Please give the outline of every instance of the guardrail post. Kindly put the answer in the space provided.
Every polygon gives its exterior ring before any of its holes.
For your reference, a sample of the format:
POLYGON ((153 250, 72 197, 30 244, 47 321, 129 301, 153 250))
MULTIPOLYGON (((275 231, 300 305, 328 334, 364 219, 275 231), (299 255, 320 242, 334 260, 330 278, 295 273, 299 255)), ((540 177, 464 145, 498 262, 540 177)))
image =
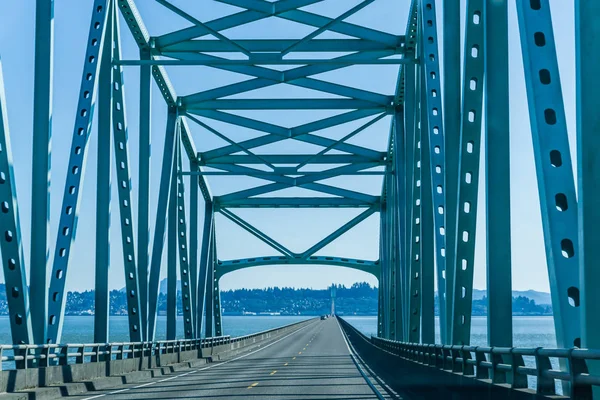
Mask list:
POLYGON ((489 369, 482 366, 481 365, 482 362, 487 362, 487 358, 485 352, 481 351, 476 347, 475 351, 476 363, 476 375, 475 375, 477 379, 489 379, 490 377, 490 373, 489 369))
POLYGON ((554 379, 550 378, 546 376, 546 372, 552 369, 552 366, 549 357, 540 355, 541 346, 535 349, 535 358, 537 375, 536 376, 537 383, 536 386, 536 393, 544 395, 554 395, 556 391, 554 379))
POLYGON ((497 369, 498 364, 504 363, 501 354, 494 353, 494 349, 492 346, 492 350, 490 354, 490 362, 492 363, 492 367, 490 371, 490 376, 492 383, 499 384, 507 382, 506 376, 506 372, 497 369))
POLYGON ((50 363, 49 364, 50 352, 50 346, 48 345, 44 345, 46 346, 43 346, 40 352, 40 358, 38 361, 38 367, 47 367, 50 363))
POLYGON ((465 350, 465 346, 461 346, 460 353, 462 360, 462 371, 463 375, 471 376, 475 375, 473 365, 468 363, 468 360, 472 359, 471 358, 471 353, 469 350, 465 350))
POLYGON ((572 353, 574 349, 570 349, 568 356, 568 363, 570 375, 569 396, 574 399, 589 400, 593 400, 593 390, 591 385, 585 384, 577 383, 576 377, 581 374, 587 374, 588 372, 587 366, 585 360, 577 358, 572 358, 572 353))
POLYGON ((511 353, 510 355, 512 371, 511 384, 511 388, 515 389, 520 388, 528 388, 527 375, 522 375, 518 373, 518 367, 525 366, 523 357, 519 354, 514 354, 514 348, 511 348, 511 353))
POLYGON ((69 355, 68 348, 69 350, 68 346, 62 346, 61 348, 60 346, 59 356, 58 365, 63 366, 68 365, 68 353, 69 355))
POLYGON ((83 364, 84 362, 84 357, 85 347, 83 346, 78 346, 77 348, 78 354, 76 357, 76 364, 83 364))

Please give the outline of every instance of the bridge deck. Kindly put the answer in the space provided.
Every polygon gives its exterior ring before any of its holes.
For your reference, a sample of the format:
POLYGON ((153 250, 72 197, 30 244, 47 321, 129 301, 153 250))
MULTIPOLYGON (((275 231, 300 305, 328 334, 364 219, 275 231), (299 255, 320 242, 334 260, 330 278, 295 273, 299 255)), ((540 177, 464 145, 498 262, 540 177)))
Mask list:
POLYGON ((134 399, 171 399, 175 398, 198 399, 227 399, 231 398, 280 399, 379 399, 353 362, 348 348, 337 321, 332 318, 324 321, 315 322, 272 343, 247 353, 197 369, 179 373, 145 382, 122 386, 107 391, 89 392, 85 395, 68 397, 75 399, 99 399, 103 397, 111 400, 134 399))

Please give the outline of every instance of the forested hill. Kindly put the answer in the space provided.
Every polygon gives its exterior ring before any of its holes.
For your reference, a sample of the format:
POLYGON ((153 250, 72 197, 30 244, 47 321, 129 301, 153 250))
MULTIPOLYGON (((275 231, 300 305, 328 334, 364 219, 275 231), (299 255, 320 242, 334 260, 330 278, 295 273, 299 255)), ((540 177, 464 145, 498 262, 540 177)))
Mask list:
MULTIPOLYGON (((221 292, 221 304, 224 315, 280 314, 285 315, 317 315, 329 313, 331 308, 331 297, 329 289, 303 289, 274 287, 263 289, 238 289, 221 292)), ((350 287, 337 286, 336 295, 336 313, 346 315, 377 315, 378 289, 364 282, 354 284, 350 287)), ((94 291, 68 292, 65 311, 67 315, 92 315, 94 311, 94 291)), ((544 304, 538 304, 533 300, 517 292, 513 292, 513 315, 552 315, 552 309, 550 305, 544 304)), ((125 291, 113 290, 110 294, 110 311, 112 315, 127 315, 126 295, 125 291)), ((473 315, 479 316, 487 314, 487 300, 484 296, 473 300, 473 315)), ((8 310, 6 299, 5 285, 0 283, 0 315, 8 315, 8 310)), ((166 293, 160 293, 158 299, 158 312, 163 315, 166 311, 166 293)), ((181 293, 178 292, 178 307, 181 311, 181 293)), ((436 316, 438 311, 436 302, 436 316)))

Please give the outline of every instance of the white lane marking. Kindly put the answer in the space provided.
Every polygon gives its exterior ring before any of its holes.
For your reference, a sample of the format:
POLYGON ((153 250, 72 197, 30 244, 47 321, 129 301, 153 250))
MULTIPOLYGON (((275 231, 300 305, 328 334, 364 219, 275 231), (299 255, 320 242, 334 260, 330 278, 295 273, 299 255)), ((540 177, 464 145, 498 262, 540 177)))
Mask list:
POLYGON ((158 383, 163 382, 182 377, 195 373, 220 366, 224 365, 229 363, 249 356, 265 349, 295 334, 312 325, 312 324, 303 327, 269 344, 254 351, 236 358, 202 368, 161 380, 148 383, 130 388, 123 389, 116 391, 89 397, 82 399, 83 400, 91 400, 101 398, 106 396, 120 393, 147 386, 158 383))
POLYGON ((336 318, 337 325, 343 338, 351 358, 358 370, 361 375, 372 390, 379 400, 386 400, 383 396, 370 380, 367 375, 363 370, 359 363, 357 362, 355 357, 354 352, 349 343, 338 319, 336 318))

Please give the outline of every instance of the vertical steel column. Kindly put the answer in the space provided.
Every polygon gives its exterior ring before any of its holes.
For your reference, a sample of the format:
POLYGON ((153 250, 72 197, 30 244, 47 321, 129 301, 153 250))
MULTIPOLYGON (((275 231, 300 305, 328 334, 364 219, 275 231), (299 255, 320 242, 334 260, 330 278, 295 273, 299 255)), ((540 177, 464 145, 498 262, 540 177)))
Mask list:
POLYGON ((441 329, 442 343, 449 343, 452 330, 452 316, 455 260, 457 219, 459 171, 458 170, 459 161, 461 116, 461 74, 460 41, 461 34, 460 5, 460 0, 443 0, 443 60, 444 94, 443 102, 446 155, 446 168, 445 172, 446 186, 446 207, 448 211, 446 215, 446 258, 444 278, 445 282, 445 325, 441 329))
POLYGON ((45 343, 47 332, 48 290, 47 278, 49 213, 50 203, 50 170, 52 126, 53 62, 54 28, 54 0, 36 0, 34 101, 33 122, 33 149, 31 186, 32 192, 30 274, 30 292, 37 294, 31 301, 31 310, 33 335, 34 343, 45 343))
POLYGON ((98 133, 97 166, 96 217, 96 226, 95 239, 96 243, 95 256, 95 301, 94 324, 94 343, 108 343, 109 329, 109 297, 108 276, 110 265, 110 238, 111 198, 112 129, 112 109, 113 101, 112 97, 113 79, 112 68, 114 20, 114 10, 112 2, 108 6, 106 30, 100 61, 100 69, 98 79, 98 133))
MULTIPOLYGON (((600 201, 600 166, 598 156, 600 152, 600 113, 598 113, 598 91, 600 87, 600 52, 598 46, 600 38, 600 4, 595 2, 576 0, 575 5, 577 96, 577 154, 579 214, 579 236, 581 295, 581 332, 582 346, 586 348, 600 348, 600 318, 597 307, 600 302, 600 292, 598 288, 600 281, 600 270, 596 253, 600 247, 600 235, 597 230, 600 223, 600 209, 598 205, 600 201)), ((598 362, 591 364, 595 367, 593 372, 598 371, 598 362)))
POLYGON ((48 309, 48 323, 47 342, 54 343, 59 340, 62 329, 64 310, 64 305, 66 300, 65 283, 71 247, 75 237, 78 210, 88 144, 98 80, 97 76, 99 71, 101 52, 103 45, 107 19, 109 15, 107 11, 109 0, 94 0, 84 67, 76 116, 68 169, 63 197, 52 271, 50 279, 48 309))
MULTIPOLYGON (((198 286, 197 290, 196 321, 196 327, 197 337, 201 337, 203 329, 205 308, 205 301, 207 294, 207 286, 209 282, 210 269, 209 264, 211 256, 210 255, 212 247, 212 230, 214 219, 213 203, 209 202, 205 202, 205 208, 203 233, 199 272, 198 286)), ((207 316, 207 322, 209 321, 207 316)))
POLYGON ((487 258, 487 286, 488 308, 487 328, 489 346, 512 347, 512 303, 510 197, 510 143, 509 98, 508 30, 507 0, 486 0, 484 12, 485 24, 485 43, 484 47, 485 69, 485 110, 486 114, 485 129, 486 194, 487 258))
POLYGON ((148 341, 154 340, 155 327, 160 278, 162 259, 165 237, 165 229, 168 217, 167 213, 171 186, 172 171, 174 163, 175 152, 176 128, 178 116, 176 108, 169 108, 162 165, 157 209, 149 279, 148 292, 148 341))
MULTIPOLYGON (((403 314, 404 302, 402 296, 402 276, 404 272, 404 266, 401 260, 401 248, 400 233, 402 230, 402 222, 403 218, 400 218, 401 202, 398 184, 397 185, 399 170, 395 165, 400 157, 403 150, 401 145, 403 138, 398 142, 397 138, 394 139, 393 160, 393 169, 390 175, 391 198, 390 199, 392 210, 390 214, 390 255, 392 262, 390 272, 391 302, 392 308, 390 317, 392 322, 391 338, 395 340, 400 340, 403 336, 404 319, 403 314)), ((391 134, 395 135, 396 128, 394 127, 391 134)), ((392 123, 396 124, 395 117, 392 123)), ((403 123, 401 118, 398 123, 403 123)))
POLYGON ((177 229, 178 177, 177 173, 178 165, 178 160, 180 156, 180 138, 178 126, 176 127, 175 152, 171 174, 168 215, 167 236, 167 336, 167 340, 174 340, 176 337, 176 321, 178 313, 177 306, 177 244, 178 240, 177 229))
POLYGON ((207 266, 207 277, 206 284, 207 282, 206 301, 206 310, 205 333, 205 337, 213 337, 214 327, 214 293, 215 287, 214 283, 215 279, 214 272, 215 272, 214 263, 216 262, 215 257, 216 250, 215 239, 215 227, 213 222, 211 230, 211 237, 208 261, 207 266))
POLYGON ((518 15, 531 125, 543 227, 557 341, 559 347, 580 346, 580 278, 578 273, 579 259, 578 230, 577 221, 578 211, 560 79, 549 4, 548 0, 517 2, 518 15))
POLYGON ((452 344, 466 345, 470 344, 472 299, 478 197, 480 157, 482 126, 482 113, 484 70, 484 35, 485 17, 483 13, 484 0, 468 0, 465 34, 464 68, 459 160, 458 209, 448 211, 457 213, 456 226, 456 246, 454 270, 454 287, 452 295, 452 330, 448 341, 452 344))
POLYGON ((385 207, 382 212, 382 228, 383 232, 382 241, 382 250, 384 257, 384 261, 382 265, 383 287, 383 333, 385 338, 389 338, 390 326, 390 297, 389 278, 390 272, 389 245, 389 207, 387 195, 389 178, 388 180, 386 173, 385 184, 386 197, 384 205, 385 207))
MULTIPOLYGON (((219 284, 219 278, 214 278, 214 308, 215 330, 215 336, 220 337, 218 336, 223 336, 222 318, 221 311, 220 289, 219 284)), ((216 267, 219 262, 213 262, 215 271, 214 274, 216 277, 216 267)), ((215 260, 219 260, 218 259, 215 255, 215 260)))
POLYGON ((178 230, 177 234, 178 238, 179 268, 180 274, 183 320, 184 334, 186 339, 193 339, 193 325, 194 327, 190 282, 190 269, 188 256, 187 235, 187 228, 185 202, 185 187, 182 174, 182 152, 179 144, 178 148, 177 167, 176 171, 177 177, 177 222, 178 230))
MULTIPOLYGON (((143 337, 146 341, 148 337, 147 329, 148 325, 148 278, 149 256, 150 233, 149 229, 150 179, 151 139, 151 108, 152 78, 150 65, 142 65, 140 68, 140 93, 139 148, 139 172, 138 205, 138 247, 137 251, 138 259, 138 278, 139 282, 143 337)), ((147 60, 151 58, 149 50, 142 50, 140 53, 140 59, 147 60)))
MULTIPOLYGON (((119 66, 112 68, 112 82, 113 103, 112 115, 116 172, 118 183, 118 188, 120 219, 121 237, 123 252, 123 262, 125 277, 125 286, 127 295, 128 317, 130 341, 139 343, 142 339, 142 324, 140 312, 140 300, 138 280, 138 273, 136 266, 134 235, 134 226, 132 212, 131 189, 131 181, 128 140, 128 126, 126 118, 125 90, 123 74, 123 68, 119 66)), ((121 60, 120 41, 120 31, 118 15, 115 15, 114 26, 114 56, 117 60, 121 60)))
POLYGON ((405 322, 403 316, 404 301, 402 290, 404 269, 409 268, 405 261, 405 238, 407 230, 406 208, 407 187, 406 189, 407 180, 405 175, 406 169, 404 119, 404 113, 397 110, 393 122, 394 126, 392 132, 394 136, 394 172, 393 176, 394 196, 394 219, 398 222, 393 224, 394 228, 395 264, 395 278, 394 282, 395 288, 394 292, 395 298, 395 319, 396 323, 395 336, 395 340, 404 340, 404 330, 405 322))
POLYGON ((421 132, 424 127, 422 118, 413 134, 413 158, 412 176, 410 177, 412 197, 411 211, 410 249, 409 247, 410 261, 409 267, 410 269, 409 292, 410 312, 408 341, 412 343, 418 343, 420 339, 421 315, 421 261, 422 257, 421 244, 421 225, 422 203, 421 199, 422 195, 422 163, 421 159, 422 149, 422 139, 421 132))
MULTIPOLYGON (((422 130, 422 135, 428 134, 430 146, 430 161, 432 180, 432 202, 434 217, 436 253, 436 259, 438 270, 444 272, 446 267, 445 208, 445 153, 444 148, 445 144, 441 100, 441 89, 437 37, 437 29, 435 3, 431 0, 426 0, 421 7, 421 27, 422 31, 421 42, 423 68, 422 72, 425 76, 425 86, 424 90, 427 95, 421 106, 426 108, 428 131, 422 130)), ((440 300, 443 293, 439 292, 440 300)))
POLYGON ((1 59, 0 62, 0 227, 0 251, 6 287, 6 294, 10 317, 10 325, 13 344, 32 344, 31 321, 29 311, 29 307, 26 272, 24 264, 24 258, 21 235, 17 196, 14 174, 7 110, 1 59))
MULTIPOLYGON (((414 149, 416 126, 415 122, 416 110, 416 97, 415 93, 416 87, 416 65, 405 65, 404 67, 402 79, 404 79, 404 95, 403 112, 404 124, 402 128, 404 132, 404 167, 401 172, 404 177, 403 181, 404 185, 404 204, 403 209, 399 212, 404 212, 405 218, 405 228, 402 232, 403 250, 401 259, 404 264, 406 269, 410 271, 412 260, 411 252, 413 221, 414 220, 412 207, 414 203, 413 192, 413 176, 415 167, 414 156, 414 149)), ((408 330, 408 321, 406 327, 408 330)), ((415 57, 413 52, 412 57, 415 57)))
MULTIPOLYGON (((434 212, 432 204, 432 192, 429 136, 430 135, 420 135, 420 158, 421 194, 420 233, 421 241, 420 245, 421 255, 421 342, 428 344, 435 343, 435 314, 434 289, 435 263, 434 228, 433 224, 434 212)), ((424 114, 423 123, 423 131, 427 132, 427 122, 424 114)), ((440 328, 443 326, 440 318, 440 328)), ((443 329, 440 329, 441 336, 443 329)))
MULTIPOLYGON (((193 313, 193 337, 199 337, 201 331, 196 327, 200 326, 196 320, 198 316, 202 317, 202 311, 198 312, 196 308, 198 304, 197 298, 198 290, 198 221, 199 193, 198 189, 200 177, 196 177, 192 175, 190 177, 190 219, 189 238, 190 236, 189 251, 190 279, 191 302, 193 313)), ((196 159, 190 159, 190 170, 193 172, 199 172, 199 165, 196 159)))

